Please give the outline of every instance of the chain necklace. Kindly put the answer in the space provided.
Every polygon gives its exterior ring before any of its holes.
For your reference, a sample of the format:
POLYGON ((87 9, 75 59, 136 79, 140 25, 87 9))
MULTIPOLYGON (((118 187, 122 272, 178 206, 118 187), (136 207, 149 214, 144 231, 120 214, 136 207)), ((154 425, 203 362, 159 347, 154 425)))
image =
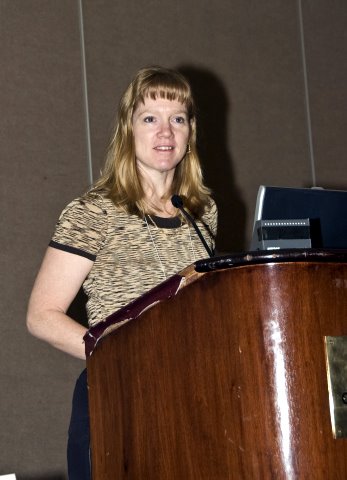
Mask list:
MULTIPOLYGON (((156 228, 158 232, 163 230, 165 234, 165 228, 159 228, 151 216, 147 214, 148 215, 144 215, 144 218, 146 225, 154 250, 164 278, 165 280, 168 276, 165 267, 159 252, 158 248, 151 231, 147 218, 149 218, 152 225, 156 228)), ((196 253, 194 247, 192 240, 190 226, 187 224, 189 236, 190 248, 191 252, 191 256, 193 260, 192 263, 197 259, 196 253)), ((178 228, 181 228, 183 224, 182 220, 178 228)))

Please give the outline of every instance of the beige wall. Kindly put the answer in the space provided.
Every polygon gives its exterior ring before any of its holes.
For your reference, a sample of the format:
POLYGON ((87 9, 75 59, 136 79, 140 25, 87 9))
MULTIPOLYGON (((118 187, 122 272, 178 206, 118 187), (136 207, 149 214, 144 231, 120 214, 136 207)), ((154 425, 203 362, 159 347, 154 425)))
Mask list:
MULTIPOLYGON (((219 248, 224 251, 242 250, 248 245, 257 190, 260 184, 291 186, 311 186, 315 177, 318 185, 347 189, 345 124, 347 119, 347 40, 346 35, 347 5, 345 1, 301 0, 313 147, 310 151, 299 17, 299 1, 187 0, 183 3, 159 0, 141 1, 84 0, 83 13, 92 158, 92 169, 96 177, 101 166, 119 96, 136 70, 144 65, 157 64, 180 68, 191 80, 200 109, 200 143, 207 181, 213 189, 220 208, 219 248)), ((19 479, 65 479, 65 442, 74 379, 84 365, 30 337, 25 330, 25 310, 31 286, 58 214, 66 203, 85 189, 89 182, 89 173, 83 90, 78 0, 0 0, 1 210, 1 333, 0 368, 1 396, 0 473, 16 472, 19 479)))

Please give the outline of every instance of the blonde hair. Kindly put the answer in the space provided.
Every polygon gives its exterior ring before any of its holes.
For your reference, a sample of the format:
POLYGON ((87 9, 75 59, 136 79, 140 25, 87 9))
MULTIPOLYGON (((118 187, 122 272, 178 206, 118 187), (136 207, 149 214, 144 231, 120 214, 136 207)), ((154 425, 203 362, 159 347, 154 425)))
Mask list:
POLYGON ((141 215, 145 213, 150 213, 144 202, 144 193, 136 163, 132 122, 133 114, 140 102, 144 103, 146 98, 156 99, 161 98, 178 101, 185 105, 189 117, 190 127, 189 150, 176 168, 170 195, 177 194, 183 197, 185 205, 190 212, 198 218, 202 215, 205 207, 209 202, 210 190, 204 185, 201 167, 196 148, 196 127, 195 108, 190 85, 183 75, 176 71, 158 67, 150 67, 141 69, 127 88, 120 101, 118 112, 117 124, 108 149, 105 165, 100 178, 94 185, 93 191, 102 191, 113 201, 115 205, 123 208, 130 213, 141 215))

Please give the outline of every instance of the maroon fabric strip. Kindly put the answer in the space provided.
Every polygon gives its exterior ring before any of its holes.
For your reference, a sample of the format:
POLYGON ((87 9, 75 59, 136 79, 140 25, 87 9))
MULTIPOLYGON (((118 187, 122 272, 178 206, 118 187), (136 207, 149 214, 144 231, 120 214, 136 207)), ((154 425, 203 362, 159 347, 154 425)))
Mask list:
POLYGON ((86 356, 90 356, 93 352, 98 342, 104 335, 105 330, 110 327, 127 320, 131 320, 136 318, 146 309, 160 301, 171 298, 173 296, 177 293, 183 277, 176 274, 160 284, 109 316, 105 320, 90 328, 84 337, 86 356))

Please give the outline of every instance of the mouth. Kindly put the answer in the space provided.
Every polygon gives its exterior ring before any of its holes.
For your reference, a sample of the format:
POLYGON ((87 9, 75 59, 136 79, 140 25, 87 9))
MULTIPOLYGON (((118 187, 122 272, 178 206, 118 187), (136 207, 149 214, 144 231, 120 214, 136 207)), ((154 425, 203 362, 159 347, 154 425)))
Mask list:
POLYGON ((165 145, 160 145, 153 148, 158 151, 170 151, 174 150, 174 147, 173 146, 165 145))

